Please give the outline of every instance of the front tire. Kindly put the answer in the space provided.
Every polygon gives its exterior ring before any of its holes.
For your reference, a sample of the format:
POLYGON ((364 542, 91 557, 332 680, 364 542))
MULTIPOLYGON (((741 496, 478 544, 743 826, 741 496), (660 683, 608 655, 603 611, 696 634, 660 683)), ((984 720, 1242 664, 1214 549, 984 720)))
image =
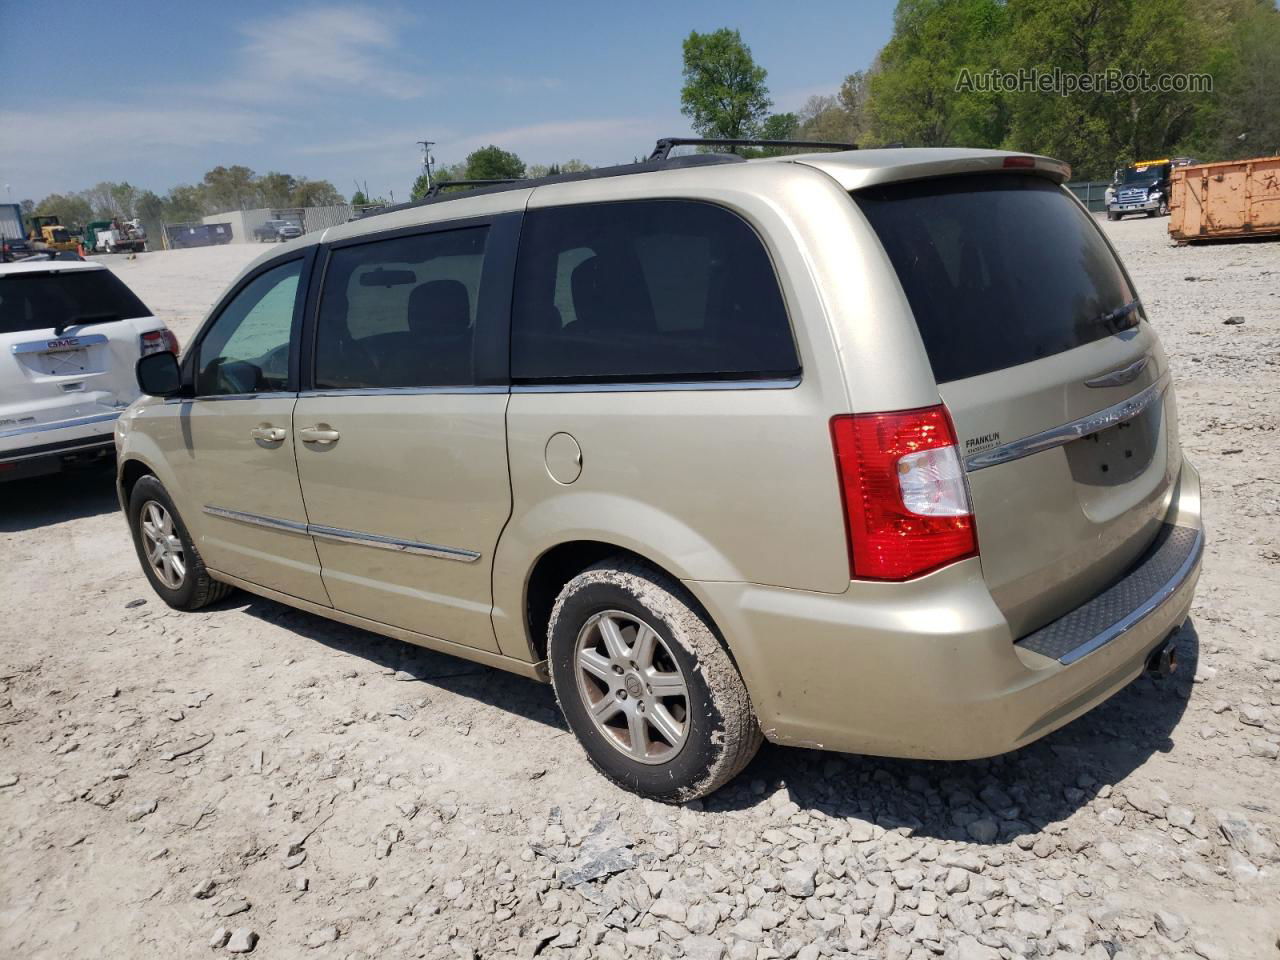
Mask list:
POLYGON ((548 656, 552 682, 563 714, 594 766, 607 778, 630 791, 658 801, 680 803, 710 794, 738 774, 755 755, 763 739, 742 678, 691 595, 676 581, 643 564, 620 557, 589 567, 566 584, 553 607, 548 632, 548 656))
POLYGON ((178 610, 193 611, 223 598, 232 591, 230 586, 214 580, 209 576, 185 526, 164 486, 153 476, 148 475, 139 479, 131 492, 128 511, 129 524, 137 554, 145 575, 155 591, 167 605, 178 610))

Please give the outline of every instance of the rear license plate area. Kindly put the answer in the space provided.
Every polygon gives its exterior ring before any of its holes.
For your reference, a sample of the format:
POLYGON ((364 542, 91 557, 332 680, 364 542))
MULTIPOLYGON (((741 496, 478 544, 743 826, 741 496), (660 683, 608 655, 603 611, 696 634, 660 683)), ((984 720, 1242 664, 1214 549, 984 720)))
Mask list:
POLYGON ((1163 414, 1163 404, 1154 403, 1137 417, 1074 441, 1065 447, 1072 475, 1075 482, 1092 486, 1119 486, 1133 481, 1146 472, 1156 454, 1163 414))

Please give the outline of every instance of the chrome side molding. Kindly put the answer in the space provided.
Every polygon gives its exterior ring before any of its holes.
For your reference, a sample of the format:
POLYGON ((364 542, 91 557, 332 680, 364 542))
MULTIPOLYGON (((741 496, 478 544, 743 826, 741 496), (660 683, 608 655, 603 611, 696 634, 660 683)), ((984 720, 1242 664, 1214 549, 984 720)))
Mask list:
POLYGON ((421 542, 400 539, 321 525, 315 525, 227 509, 211 505, 205 505, 202 512, 216 517, 296 534, 307 535, 335 542, 350 543, 392 551, 469 563, 479 560, 481 554, 476 551, 421 542))
POLYGON ((1171 375, 1166 372, 1161 378, 1132 397, 1090 415, 967 457, 964 462, 966 471, 971 472, 1014 460, 1057 447, 1135 418, 1144 413, 1148 408, 1162 399, 1169 386, 1171 375))
POLYGON ((305 535, 308 531, 307 524, 288 520, 237 511, 210 505, 204 505, 203 512, 209 515, 225 519, 257 526, 305 535))
POLYGON ((308 525, 308 531, 314 537, 331 541, 357 544, 365 546, 418 555, 428 556, 468 563, 478 560, 481 553, 469 550, 420 542, 403 540, 372 534, 318 525, 308 525))

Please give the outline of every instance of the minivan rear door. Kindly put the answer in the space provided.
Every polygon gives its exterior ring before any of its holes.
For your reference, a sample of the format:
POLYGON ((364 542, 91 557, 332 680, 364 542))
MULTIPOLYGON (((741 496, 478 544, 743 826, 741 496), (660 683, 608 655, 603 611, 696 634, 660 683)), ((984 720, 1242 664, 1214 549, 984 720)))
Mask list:
POLYGON ((888 184, 855 191, 852 196, 877 233, 905 291, 965 458, 984 578, 1018 637, 1082 604, 1125 571, 1155 537, 1167 509, 1180 462, 1167 363, 1127 274, 1091 216, 1061 187, 1035 174, 997 173, 888 184))

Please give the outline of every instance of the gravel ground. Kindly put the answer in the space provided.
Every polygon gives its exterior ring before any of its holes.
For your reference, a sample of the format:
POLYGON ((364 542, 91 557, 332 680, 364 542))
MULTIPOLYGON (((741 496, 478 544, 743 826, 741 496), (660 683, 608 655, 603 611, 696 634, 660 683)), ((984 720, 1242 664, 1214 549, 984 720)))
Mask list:
MULTIPOLYGON (((1160 220, 1102 224, 1120 248, 1175 363, 1183 445, 1203 473, 1210 536, 1198 598, 1181 636, 1182 669, 1171 681, 1140 680, 1097 710, 1031 747, 993 760, 950 764, 881 760, 766 747, 743 775, 705 803, 669 808, 622 793, 594 774, 559 718, 550 688, 345 627, 242 594, 194 616, 169 612, 143 580, 103 471, 6 486, 0 518, 0 878, 0 951, 8 957, 182 957, 250 951, 268 957, 820 958, 1277 958, 1280 929, 1280 588, 1280 370, 1280 243, 1171 248, 1160 220)), ((259 248, 234 246, 147 255, 111 264, 185 339, 218 290, 259 248)))

